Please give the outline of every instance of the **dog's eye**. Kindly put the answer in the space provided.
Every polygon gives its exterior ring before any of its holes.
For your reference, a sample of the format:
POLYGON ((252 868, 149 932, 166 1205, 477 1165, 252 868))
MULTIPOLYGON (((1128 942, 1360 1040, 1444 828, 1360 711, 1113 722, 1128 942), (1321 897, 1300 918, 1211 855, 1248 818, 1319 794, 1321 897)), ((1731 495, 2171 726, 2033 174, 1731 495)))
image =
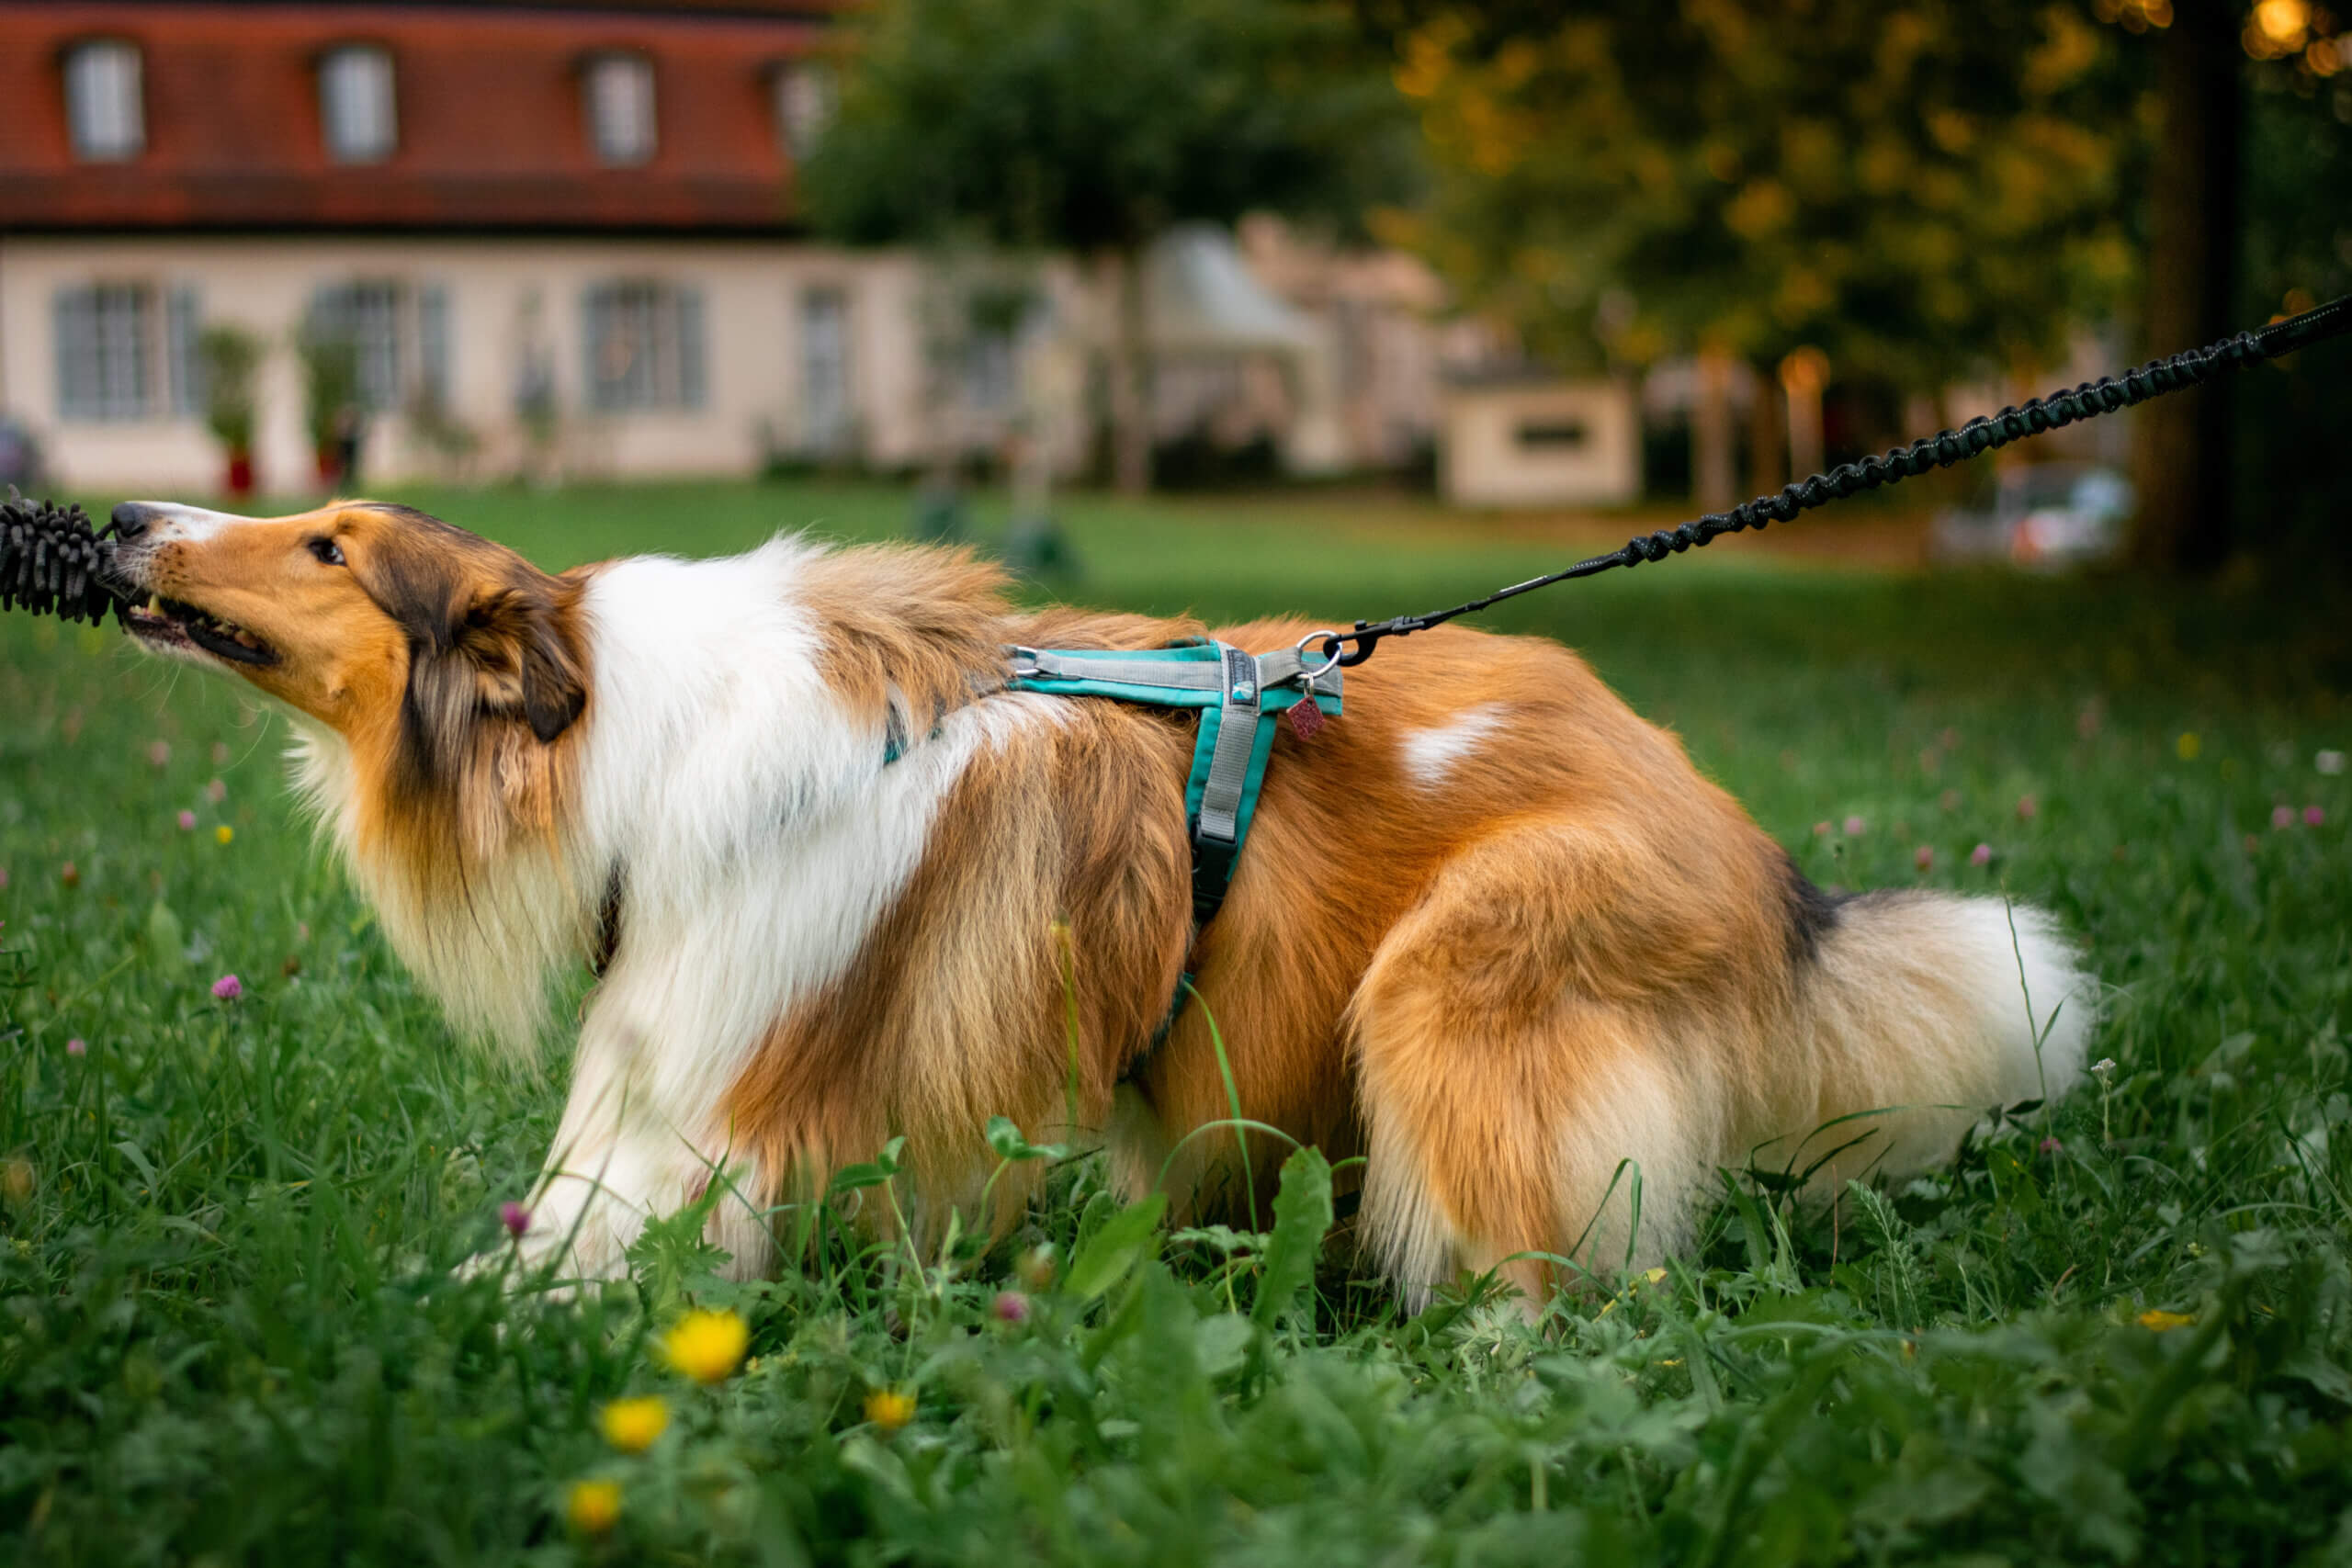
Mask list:
POLYGON ((311 538, 308 543, 309 550, 322 564, 334 566, 345 565, 345 557, 337 543, 330 537, 322 536, 311 538))

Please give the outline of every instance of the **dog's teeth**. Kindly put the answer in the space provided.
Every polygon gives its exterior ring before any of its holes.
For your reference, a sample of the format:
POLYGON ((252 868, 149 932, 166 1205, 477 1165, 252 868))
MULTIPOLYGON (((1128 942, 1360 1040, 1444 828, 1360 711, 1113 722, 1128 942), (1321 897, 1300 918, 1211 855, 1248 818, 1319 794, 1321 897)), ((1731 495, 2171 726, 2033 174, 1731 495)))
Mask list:
POLYGON ((160 594, 152 592, 144 607, 147 613, 153 615, 162 615, 162 604, 160 594))

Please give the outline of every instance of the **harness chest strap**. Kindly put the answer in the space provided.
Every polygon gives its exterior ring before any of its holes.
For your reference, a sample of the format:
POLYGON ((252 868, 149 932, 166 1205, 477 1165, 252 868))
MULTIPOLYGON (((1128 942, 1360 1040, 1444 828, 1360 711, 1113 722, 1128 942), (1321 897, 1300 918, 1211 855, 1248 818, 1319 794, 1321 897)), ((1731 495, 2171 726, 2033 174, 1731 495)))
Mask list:
MULTIPOLYGON (((1193 924, 1194 938, 1220 908, 1253 818, 1279 716, 1301 701, 1312 701, 1324 715, 1341 713, 1343 675, 1331 660, 1293 648, 1255 656, 1219 641, 1191 639, 1158 650, 1121 651, 1012 649, 1012 689, 1077 697, 1100 697, 1149 705, 1197 708, 1202 715, 1186 789, 1187 827, 1192 847, 1193 924)), ((1186 972, 1153 1043, 1164 1037, 1180 1012, 1193 976, 1186 972)))

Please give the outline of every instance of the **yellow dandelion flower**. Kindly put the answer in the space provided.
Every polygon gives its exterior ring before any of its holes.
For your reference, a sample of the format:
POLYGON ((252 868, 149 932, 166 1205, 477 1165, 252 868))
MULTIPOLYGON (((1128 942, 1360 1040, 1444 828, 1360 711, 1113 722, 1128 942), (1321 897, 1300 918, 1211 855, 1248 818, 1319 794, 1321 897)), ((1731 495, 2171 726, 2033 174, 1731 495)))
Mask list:
POLYGON ((216 827, 215 835, 217 842, 224 846, 232 842, 234 835, 232 828, 225 823, 216 827))
POLYGON ((748 1345, 748 1325, 733 1312, 698 1309, 688 1312, 664 1337, 662 1350, 672 1367, 701 1383, 711 1384, 722 1382, 738 1369, 748 1345))
POLYGON ((867 1396, 864 1405, 865 1419, 887 1433, 894 1432, 907 1425, 914 1416, 917 1403, 911 1395, 902 1392, 888 1389, 876 1391, 867 1396))
POLYGON ((2176 748, 2177 755, 2182 761, 2194 761, 2201 751, 2201 738, 2195 732, 2184 732, 2178 738, 2176 748))
POLYGON ((2153 1309, 2140 1314, 2136 1320, 2142 1326, 2155 1332, 2164 1332, 2192 1325, 2195 1321, 2194 1315, 2153 1309))
POLYGON ((610 1480, 583 1480, 574 1483, 569 1489, 566 1505, 567 1520, 574 1530, 584 1535, 601 1535, 610 1530, 617 1520, 621 1510, 621 1488, 617 1483, 610 1480))
POLYGON ((600 1427, 605 1437, 616 1449, 631 1453, 643 1452, 665 1431, 670 1416, 665 1404, 661 1398, 649 1396, 616 1400, 605 1405, 600 1414, 600 1427))

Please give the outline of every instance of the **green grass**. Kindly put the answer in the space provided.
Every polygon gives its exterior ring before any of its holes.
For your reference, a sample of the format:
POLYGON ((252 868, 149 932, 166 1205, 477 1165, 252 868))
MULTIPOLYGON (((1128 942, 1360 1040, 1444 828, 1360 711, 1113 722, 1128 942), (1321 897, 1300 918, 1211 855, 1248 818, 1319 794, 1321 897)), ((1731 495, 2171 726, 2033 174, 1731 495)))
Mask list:
MULTIPOLYGON (((503 1070, 455 1045, 292 811, 280 785, 277 728, 230 685, 139 660, 115 637, 15 615, 0 633, 0 1559, 14 1562, 2275 1562, 2352 1553, 2352 1160, 2345 1032, 2352 972, 2352 779, 2316 772, 2314 754, 2352 741, 2342 631, 2244 587, 2220 593, 1804 570, 1732 540, 1699 557, 1536 596, 1492 621, 1567 639, 1735 791, 1822 883, 1996 889, 2052 905, 2086 940, 2112 1000, 2092 1052, 2116 1066, 2071 1101, 2007 1114, 1939 1174, 1814 1213, 1783 1202, 1771 1173, 1733 1174, 1703 1248, 1659 1279, 1551 1305, 1536 1331, 1473 1285, 1407 1320, 1333 1248, 1312 1268, 1328 1201, 1313 1160, 1295 1162, 1271 1236, 1164 1235, 1116 1209, 1086 1160, 1066 1161, 1014 1247, 931 1260, 831 1246, 812 1270, 752 1288, 710 1280, 691 1216, 650 1236, 634 1280, 575 1306, 546 1306, 453 1274, 537 1168, 563 1080, 503 1070), (662 1368, 652 1341, 689 1299, 748 1317, 756 1364, 713 1390, 662 1368), (630 1392, 666 1397, 673 1425, 648 1453, 620 1455, 596 1431, 598 1406, 630 1392), (621 1483, 620 1522, 600 1541, 566 1527, 566 1488, 592 1476, 621 1483), (912 1394, 913 1420, 893 1434, 865 1416, 875 1392, 912 1394), (1025 1292, 1025 1322, 997 1315, 1003 1290, 1025 1292)), ((1069 505, 1089 600, 1227 616, 1278 608, 1367 617, 1437 604, 1550 565, 1561 545, 1385 502, 1069 505)), ((891 533, 909 507, 889 491, 708 487, 411 497, 557 565, 625 548, 718 552, 802 523, 850 538, 891 533)))

